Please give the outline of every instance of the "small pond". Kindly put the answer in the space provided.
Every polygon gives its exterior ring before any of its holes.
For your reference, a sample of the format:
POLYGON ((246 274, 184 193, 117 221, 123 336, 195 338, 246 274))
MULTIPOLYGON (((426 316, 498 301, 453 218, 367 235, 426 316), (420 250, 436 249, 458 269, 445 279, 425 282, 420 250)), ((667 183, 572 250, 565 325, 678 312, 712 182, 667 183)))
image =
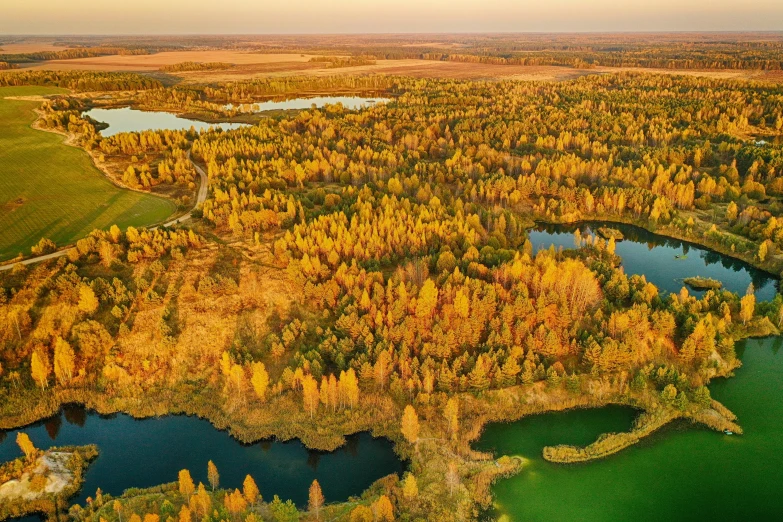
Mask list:
POLYGON ((101 130, 100 134, 106 137, 125 132, 139 132, 149 130, 189 130, 191 127, 198 131, 216 128, 227 130, 235 129, 248 125, 241 123, 208 123, 196 120, 182 118, 172 113, 156 111, 144 111, 126 107, 106 109, 95 108, 83 113, 84 116, 88 116, 94 120, 108 124, 108 128, 101 130))

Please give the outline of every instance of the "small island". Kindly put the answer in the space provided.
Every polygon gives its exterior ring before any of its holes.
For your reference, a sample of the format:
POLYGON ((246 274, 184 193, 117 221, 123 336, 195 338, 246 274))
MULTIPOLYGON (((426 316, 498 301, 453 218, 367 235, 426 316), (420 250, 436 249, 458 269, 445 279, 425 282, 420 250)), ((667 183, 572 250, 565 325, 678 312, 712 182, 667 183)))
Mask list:
POLYGON ((602 237, 607 240, 614 238, 615 241, 622 241, 624 238, 624 234, 620 231, 616 229, 604 226, 597 229, 597 233, 602 237))
POLYGON ((707 278, 699 276, 689 277, 684 279, 684 283, 690 287, 696 290, 706 290, 710 289, 715 290, 722 288, 722 282, 711 278, 707 278))
POLYGON ((58 508, 67 505, 64 501, 78 492, 82 485, 84 472, 89 464, 99 453, 96 445, 72 447, 52 448, 45 451, 37 449, 26 434, 19 432, 16 441, 24 455, 12 461, 0 464, 0 521, 37 513, 55 517, 58 508))

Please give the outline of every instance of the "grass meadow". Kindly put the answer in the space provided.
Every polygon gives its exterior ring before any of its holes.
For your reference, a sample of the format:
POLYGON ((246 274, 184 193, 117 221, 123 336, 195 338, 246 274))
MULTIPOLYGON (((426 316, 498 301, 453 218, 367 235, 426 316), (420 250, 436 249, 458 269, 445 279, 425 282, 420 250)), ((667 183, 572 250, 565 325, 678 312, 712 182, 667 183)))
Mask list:
POLYGON ((30 247, 44 237, 49 238, 59 246, 69 244, 97 228, 105 229, 115 224, 121 227, 146 225, 162 221, 176 210, 175 203, 163 198, 118 188, 106 179, 94 165, 86 151, 64 144, 65 138, 60 135, 31 128, 39 102, 5 99, 10 96, 48 95, 66 91, 57 88, 37 87, 0 87, 0 261, 12 258, 22 252, 29 255, 30 247))

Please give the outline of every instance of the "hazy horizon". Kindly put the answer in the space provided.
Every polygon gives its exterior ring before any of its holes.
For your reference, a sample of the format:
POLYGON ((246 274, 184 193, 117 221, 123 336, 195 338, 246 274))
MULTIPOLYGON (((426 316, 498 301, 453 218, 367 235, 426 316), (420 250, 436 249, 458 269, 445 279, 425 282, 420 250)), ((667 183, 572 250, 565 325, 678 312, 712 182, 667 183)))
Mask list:
POLYGON ((201 0, 169 0, 165 5, 158 0, 138 0, 131 6, 80 0, 30 0, 0 7, 0 35, 217 35, 306 34, 521 33, 690 32, 777 32, 783 30, 783 2, 776 0, 757 0, 741 4, 727 0, 662 0, 655 3, 630 1, 618 6, 613 0, 598 0, 588 3, 572 0, 552 0, 544 4, 527 5, 511 0, 432 0, 425 2, 410 0, 378 0, 371 3, 358 0, 335 0, 328 5, 310 0, 292 0, 272 5, 262 5, 253 0, 226 0, 218 4, 201 0))

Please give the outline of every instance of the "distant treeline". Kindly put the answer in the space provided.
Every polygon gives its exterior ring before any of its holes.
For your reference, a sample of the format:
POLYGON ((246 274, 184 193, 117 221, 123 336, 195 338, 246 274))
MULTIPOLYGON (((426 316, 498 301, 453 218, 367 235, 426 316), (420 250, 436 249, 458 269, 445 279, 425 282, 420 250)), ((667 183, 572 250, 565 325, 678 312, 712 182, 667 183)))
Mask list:
POLYGON ((677 69, 724 69, 739 70, 744 69, 777 70, 783 69, 783 48, 775 53, 753 52, 712 53, 703 51, 683 52, 653 50, 641 52, 562 51, 526 52, 515 53, 510 55, 490 52, 478 54, 468 53, 420 52, 397 49, 387 50, 373 49, 374 54, 383 59, 416 59, 500 65, 545 66, 567 66, 581 68, 587 68, 599 66, 677 69))
POLYGON ((145 49, 138 49, 119 47, 97 47, 93 48, 78 48, 66 49, 59 51, 45 51, 29 53, 7 54, 0 54, 3 61, 11 63, 20 63, 55 60, 87 58, 100 56, 115 55, 140 55, 151 54, 145 49))
MULTIPOLYGON (((249 100, 256 100, 260 97, 283 95, 292 93, 313 92, 347 91, 354 92, 374 92, 392 90, 399 80, 388 76, 326 76, 320 77, 260 78, 240 83, 221 83, 203 88, 203 94, 206 99, 215 101, 238 102, 249 100)), ((168 97, 168 91, 161 91, 160 96, 168 97)), ((149 93, 154 96, 159 93, 149 93)))
POLYGON ((337 57, 323 56, 318 56, 310 59, 309 61, 315 63, 327 63, 329 68, 356 67, 356 66, 373 65, 377 64, 374 56, 337 57))
POLYGON ((37 85, 61 87, 81 92, 90 91, 108 91, 141 90, 162 88, 162 84, 154 79, 134 73, 116 73, 85 71, 20 71, 0 74, 0 87, 7 86, 37 85))
POLYGON ((179 63, 165 66, 160 69, 161 71, 170 72, 186 72, 195 71, 218 70, 226 70, 235 66, 233 64, 224 62, 201 62, 187 61, 179 63))
POLYGON ((576 35, 428 35, 424 37, 409 35, 383 35, 373 36, 327 35, 296 38, 281 36, 256 38, 255 52, 269 52, 330 53, 357 57, 371 55, 379 59, 417 59, 507 65, 545 65, 587 67, 601 66, 682 69, 742 69, 783 70, 783 39, 777 34, 702 34, 576 35))

